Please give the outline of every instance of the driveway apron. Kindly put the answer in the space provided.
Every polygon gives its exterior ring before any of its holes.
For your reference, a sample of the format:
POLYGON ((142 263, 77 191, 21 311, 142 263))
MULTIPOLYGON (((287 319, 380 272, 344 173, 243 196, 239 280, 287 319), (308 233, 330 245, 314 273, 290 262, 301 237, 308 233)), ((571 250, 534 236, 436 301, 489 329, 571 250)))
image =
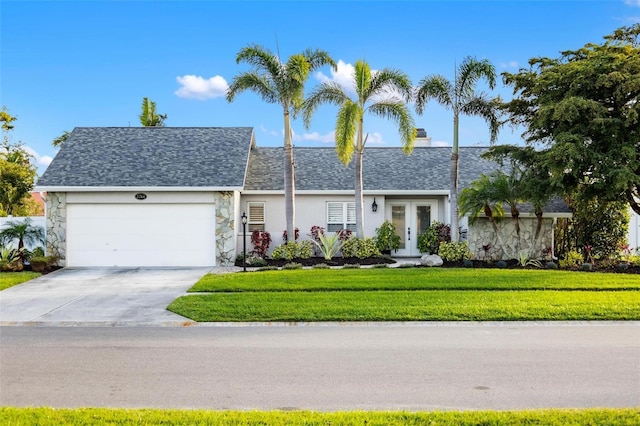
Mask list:
POLYGON ((159 325, 169 322, 190 321, 165 309, 177 297, 184 294, 195 282, 208 272, 210 268, 65 268, 0 292, 0 325, 25 324, 55 324, 74 323, 105 325, 117 325, 121 323, 159 325))

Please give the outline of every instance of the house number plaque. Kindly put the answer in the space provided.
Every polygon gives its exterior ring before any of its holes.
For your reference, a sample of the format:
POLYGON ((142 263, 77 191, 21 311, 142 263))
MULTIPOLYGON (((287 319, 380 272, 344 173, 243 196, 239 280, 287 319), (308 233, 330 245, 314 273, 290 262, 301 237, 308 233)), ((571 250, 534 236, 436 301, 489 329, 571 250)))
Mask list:
POLYGON ((145 200, 147 197, 147 195, 143 193, 139 193, 135 194, 135 199, 140 200, 145 200))

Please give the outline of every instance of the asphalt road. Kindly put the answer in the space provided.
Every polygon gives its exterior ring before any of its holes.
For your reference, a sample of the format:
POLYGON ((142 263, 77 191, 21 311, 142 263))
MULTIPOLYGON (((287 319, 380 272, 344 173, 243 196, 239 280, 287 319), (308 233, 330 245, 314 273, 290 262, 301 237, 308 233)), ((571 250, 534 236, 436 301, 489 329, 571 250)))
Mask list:
POLYGON ((307 409, 323 411, 350 410, 442 410, 595 407, 640 407, 640 322, 576 322, 572 323, 457 323, 338 325, 334 324, 257 326, 128 327, 0 327, 0 406, 208 408, 212 409, 307 409))

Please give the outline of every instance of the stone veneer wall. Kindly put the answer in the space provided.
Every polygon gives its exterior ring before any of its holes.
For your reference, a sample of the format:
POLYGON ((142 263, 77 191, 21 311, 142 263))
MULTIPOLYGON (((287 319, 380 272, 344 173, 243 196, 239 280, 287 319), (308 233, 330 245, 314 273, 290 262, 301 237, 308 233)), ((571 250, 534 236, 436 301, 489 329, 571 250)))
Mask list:
POLYGON ((62 266, 66 266, 66 234, 67 220, 66 197, 66 193, 60 192, 61 193, 48 192, 46 196, 46 250, 48 255, 54 255, 59 257, 58 265, 62 266))
POLYGON ((489 220, 485 218, 479 218, 474 224, 469 226, 468 244, 478 260, 505 260, 517 258, 518 252, 532 253, 531 259, 543 259, 543 251, 547 248, 552 246, 553 226, 553 218, 544 218, 537 246, 533 247, 538 218, 520 218, 520 247, 517 251, 517 236, 513 220, 509 217, 504 217, 497 225, 502 241, 507 247, 501 247, 499 241, 489 220), (482 246, 492 244, 485 259, 485 252, 482 246))
POLYGON ((235 223, 234 196, 234 192, 215 192, 216 218, 216 224, 215 228, 216 236, 216 265, 221 266, 229 266, 234 264, 235 260, 235 223))

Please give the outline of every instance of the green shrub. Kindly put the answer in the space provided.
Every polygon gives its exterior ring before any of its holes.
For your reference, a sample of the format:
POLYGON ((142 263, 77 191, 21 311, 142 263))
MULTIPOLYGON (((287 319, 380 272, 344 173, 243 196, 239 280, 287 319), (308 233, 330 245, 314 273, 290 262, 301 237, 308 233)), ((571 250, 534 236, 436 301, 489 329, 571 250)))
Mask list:
POLYGON ((581 270, 586 271, 591 271, 592 269, 592 264, 590 263, 583 263, 581 266, 581 270))
POLYGON ((313 266, 313 269, 330 269, 330 268, 327 264, 321 263, 313 266))
POLYGON ((473 254, 470 250, 466 242, 441 242, 439 249, 439 255, 443 260, 447 261, 456 262, 464 260, 468 260, 472 258, 473 254))
POLYGON ((291 241, 278 246, 272 251, 271 256, 272 259, 280 259, 291 260, 297 258, 303 259, 307 259, 311 257, 313 253, 313 243, 308 240, 299 242, 291 241))
POLYGON ((582 254, 575 250, 570 250, 572 251, 567 252, 564 258, 559 260, 560 267, 564 268, 577 267, 583 263, 584 259, 582 254))
POLYGON ((30 262, 31 267, 34 272, 38 272, 40 273, 45 272, 49 272, 58 260, 56 256, 38 256, 36 257, 31 257, 30 262))
POLYGON ((418 235, 417 249, 422 253, 438 254, 439 250, 439 246, 441 242, 451 242, 450 230, 450 226, 437 221, 434 221, 427 230, 418 235))
POLYGON ((387 220, 383 222, 379 228, 376 228, 376 235, 375 242, 377 247, 379 251, 392 250, 396 250, 400 247, 401 237, 397 234, 395 225, 391 222, 387 220))
POLYGON ((377 246, 375 238, 366 238, 364 239, 353 237, 346 240, 342 248, 342 257, 356 257, 360 259, 371 257, 380 256, 381 254, 377 246))
POLYGON ((295 270, 302 269, 302 264, 294 262, 289 262, 291 263, 288 263, 283 266, 283 270, 295 270))

